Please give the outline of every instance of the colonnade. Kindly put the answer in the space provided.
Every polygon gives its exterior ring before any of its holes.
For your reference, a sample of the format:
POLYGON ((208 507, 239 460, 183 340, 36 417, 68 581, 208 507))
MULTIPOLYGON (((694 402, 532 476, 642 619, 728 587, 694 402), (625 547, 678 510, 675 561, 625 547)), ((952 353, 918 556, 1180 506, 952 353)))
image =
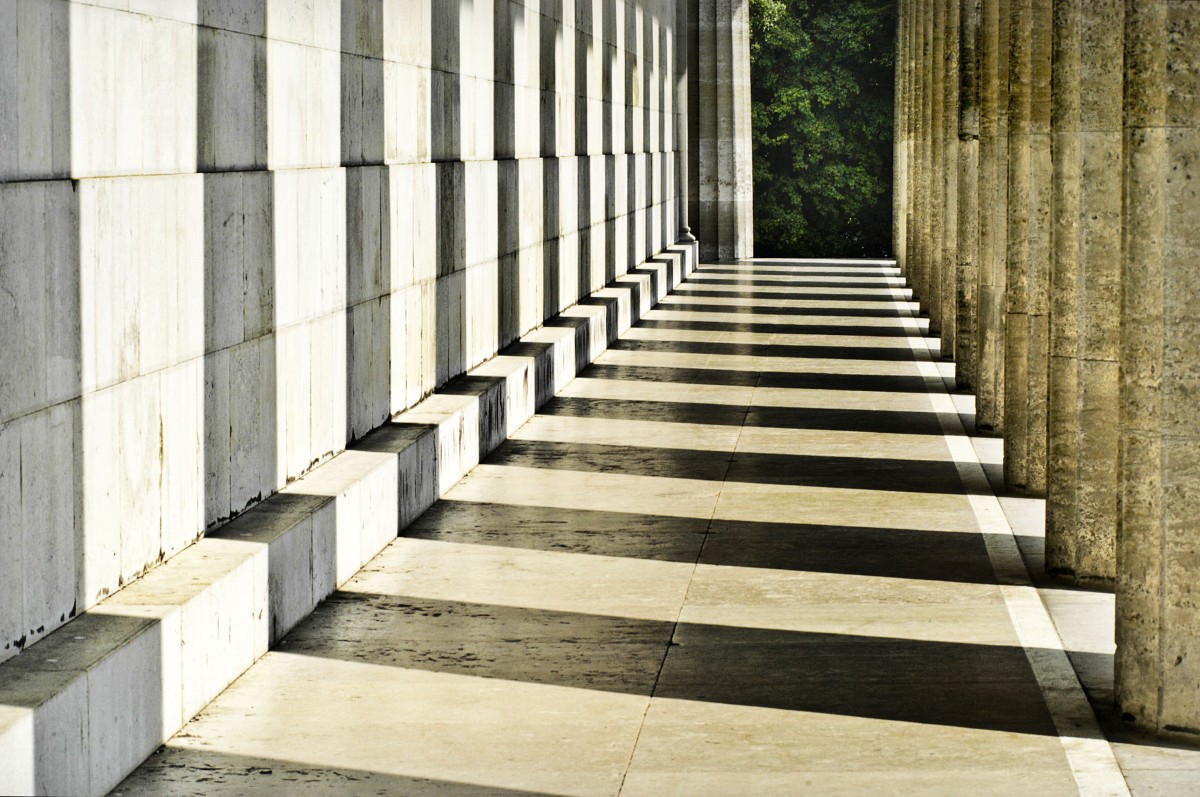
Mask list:
POLYGON ((1114 584, 1116 592, 1116 699, 1124 719, 1161 734, 1200 740, 1200 350, 1200 101, 1195 64, 1200 62, 1200 5, 1176 0, 899 0, 894 243, 898 259, 956 371, 959 386, 977 393, 977 426, 1003 434, 1007 488, 1047 499, 1046 564, 1048 571, 1084 583, 1114 584))

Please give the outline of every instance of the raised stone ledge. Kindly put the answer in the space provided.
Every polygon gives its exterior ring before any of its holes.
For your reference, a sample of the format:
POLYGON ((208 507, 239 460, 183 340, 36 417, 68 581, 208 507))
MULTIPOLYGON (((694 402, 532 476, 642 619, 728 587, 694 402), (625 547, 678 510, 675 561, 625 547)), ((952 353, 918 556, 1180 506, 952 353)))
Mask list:
POLYGON ((449 489, 695 268, 696 243, 675 245, 555 317, 495 357, 392 420, 346 450, 0 666, 0 793, 105 794, 234 680, 449 489))

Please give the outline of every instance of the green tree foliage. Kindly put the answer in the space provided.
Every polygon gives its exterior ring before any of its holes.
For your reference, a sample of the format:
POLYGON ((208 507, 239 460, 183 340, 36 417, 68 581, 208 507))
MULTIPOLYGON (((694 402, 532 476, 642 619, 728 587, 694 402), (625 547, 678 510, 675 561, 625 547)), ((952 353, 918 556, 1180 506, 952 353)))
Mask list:
POLYGON ((750 0, 754 177, 755 183, 755 253, 762 256, 885 257, 891 253, 891 206, 895 0, 750 0))

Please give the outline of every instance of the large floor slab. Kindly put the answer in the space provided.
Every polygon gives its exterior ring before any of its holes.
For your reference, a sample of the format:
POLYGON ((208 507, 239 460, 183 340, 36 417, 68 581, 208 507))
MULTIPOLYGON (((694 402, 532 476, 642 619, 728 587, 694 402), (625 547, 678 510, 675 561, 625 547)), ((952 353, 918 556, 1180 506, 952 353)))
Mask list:
POLYGON ((1012 534, 965 438, 897 272, 890 263, 773 262, 705 266, 297 628, 118 789, 119 794, 701 795, 1126 793, 1122 778, 1019 558, 1012 534))

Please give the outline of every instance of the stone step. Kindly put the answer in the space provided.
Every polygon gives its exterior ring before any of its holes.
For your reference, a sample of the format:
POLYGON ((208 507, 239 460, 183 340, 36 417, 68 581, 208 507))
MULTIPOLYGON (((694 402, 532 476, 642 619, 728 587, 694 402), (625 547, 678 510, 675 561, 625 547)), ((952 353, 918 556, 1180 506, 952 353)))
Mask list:
POLYGON ((694 244, 674 246, 606 286, 353 445, 0 666, 0 793, 105 794, 181 727, 447 491, 694 269, 697 254, 694 244))

